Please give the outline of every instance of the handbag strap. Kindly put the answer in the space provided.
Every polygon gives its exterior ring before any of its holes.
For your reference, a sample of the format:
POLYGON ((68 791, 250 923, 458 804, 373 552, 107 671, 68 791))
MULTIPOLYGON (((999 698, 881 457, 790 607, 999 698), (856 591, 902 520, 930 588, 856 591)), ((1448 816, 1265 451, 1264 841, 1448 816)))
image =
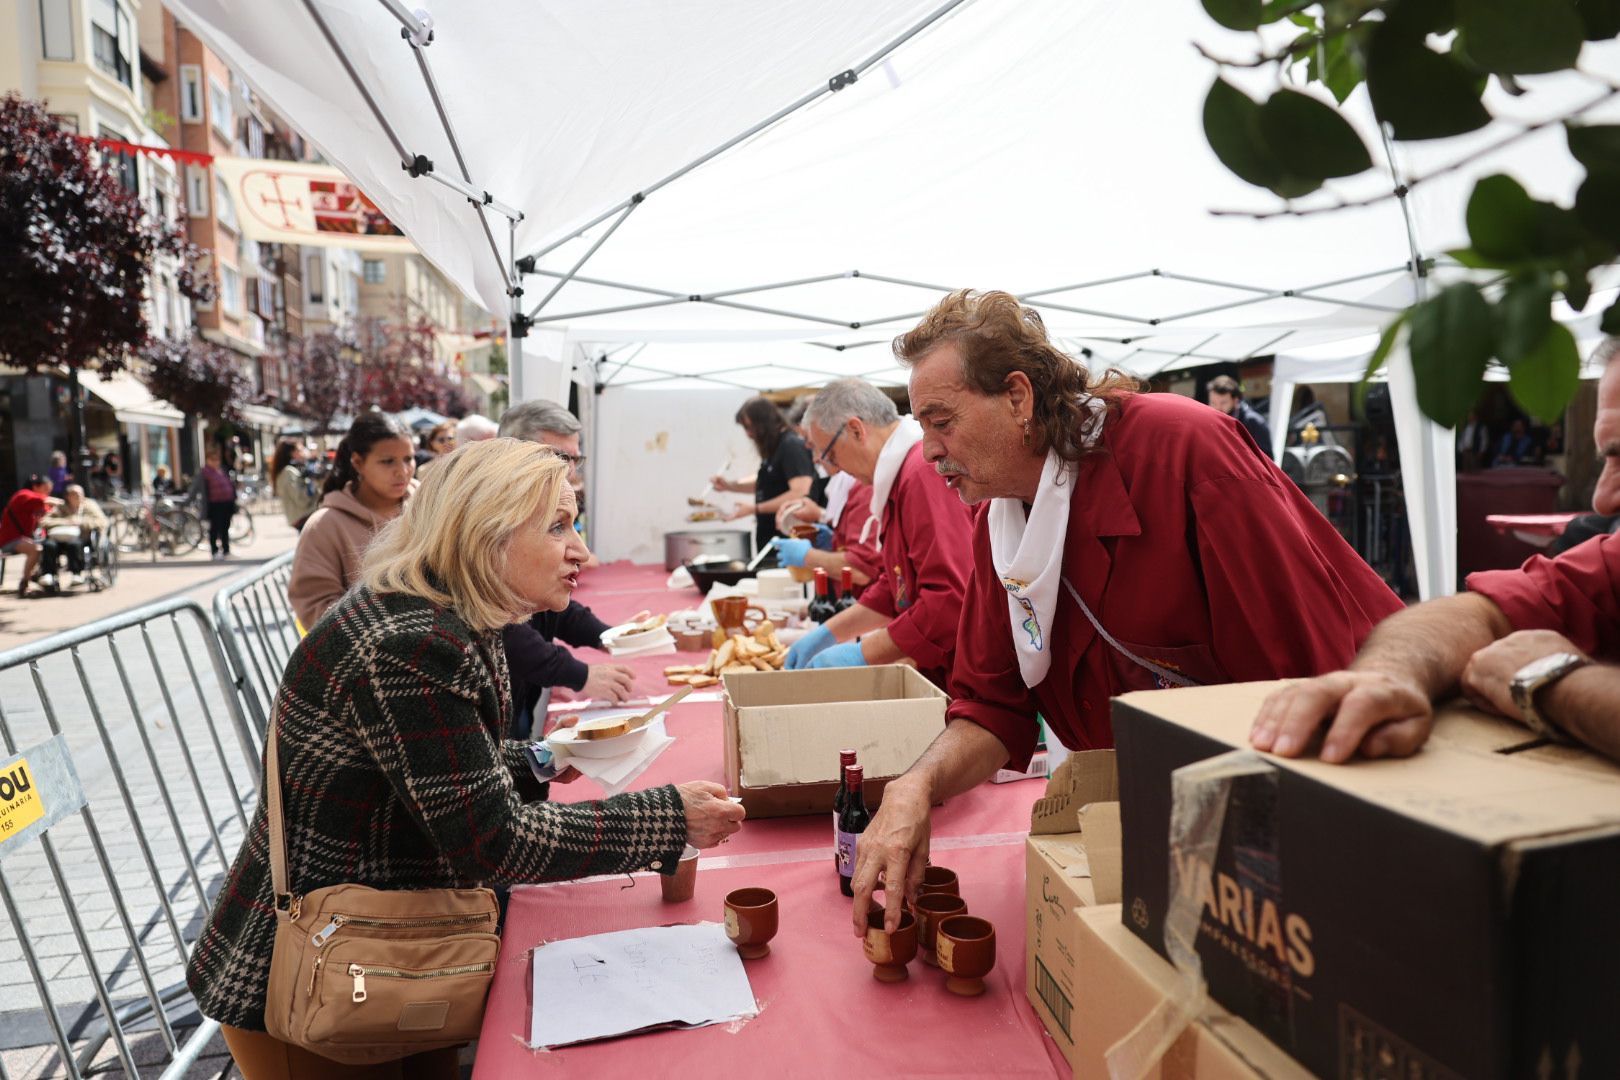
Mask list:
POLYGON ((1066 589, 1101 637, 1113 648, 1128 660, 1148 671, 1170 686, 1183 687, 1200 686, 1198 682, 1154 662, 1141 657, 1124 646, 1105 629, 1065 575, 1062 580, 1066 589))
POLYGON ((274 904, 278 912, 291 910, 292 898, 288 891, 288 880, 283 822, 282 793, 279 765, 278 742, 279 723, 273 717, 269 726, 266 753, 266 765, 265 796, 267 800, 270 856, 274 904))

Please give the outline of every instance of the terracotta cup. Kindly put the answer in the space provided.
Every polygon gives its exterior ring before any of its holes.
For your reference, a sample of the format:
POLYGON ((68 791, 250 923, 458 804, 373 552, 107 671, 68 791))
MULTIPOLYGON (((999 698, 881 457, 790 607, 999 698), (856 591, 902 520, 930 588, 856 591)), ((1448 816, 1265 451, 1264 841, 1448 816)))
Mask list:
POLYGON ((958 878, 955 872, 945 867, 931 865, 926 867, 923 879, 918 891, 919 896, 932 893, 943 893, 953 895, 960 895, 960 888, 958 878))
MULTIPOLYGON (((871 905, 877 908, 883 908, 886 904, 886 887, 882 881, 874 885, 871 897, 871 905)), ((912 910, 912 905, 906 900, 902 893, 901 903, 903 910, 912 910)))
POLYGON ((766 614, 762 608, 749 604, 748 597, 739 595, 714 599, 709 601, 713 613, 720 629, 727 636, 737 633, 751 633, 753 626, 766 619, 766 614))
POLYGON ((913 909, 919 920, 919 947, 923 961, 928 964, 937 966, 936 954, 938 925, 945 918, 968 913, 962 897, 947 893, 919 894, 913 909))
POLYGON ((699 849, 691 845, 687 845, 678 863, 675 874, 661 876, 662 897, 665 902, 675 903, 689 901, 694 896, 699 849))
POLYGON ((738 947, 740 955, 745 959, 754 959, 766 956, 770 950, 768 942, 775 936, 778 928, 778 901, 775 893, 765 888, 744 888, 729 893, 724 900, 724 916, 727 935, 738 947))
POLYGON ((898 982, 909 978, 906 965, 916 956, 918 931, 916 917, 909 911, 903 912, 897 930, 891 934, 884 930, 885 911, 879 907, 869 910, 867 919, 868 927, 862 944, 866 958, 874 965, 873 977, 884 982, 898 982))
POLYGON ((950 976, 946 983, 947 990, 963 996, 975 996, 984 993, 984 978, 995 965, 995 934, 993 926, 987 920, 969 915, 955 915, 943 919, 937 924, 937 965, 950 976))

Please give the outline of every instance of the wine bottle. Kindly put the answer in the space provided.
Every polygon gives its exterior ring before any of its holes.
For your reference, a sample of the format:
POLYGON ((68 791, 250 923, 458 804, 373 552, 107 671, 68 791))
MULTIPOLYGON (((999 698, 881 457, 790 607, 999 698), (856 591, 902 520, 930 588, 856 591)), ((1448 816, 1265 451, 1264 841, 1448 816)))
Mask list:
POLYGON ((808 614, 815 623, 824 623, 837 612, 829 594, 830 583, 825 569, 817 568, 814 572, 814 580, 815 594, 808 607, 808 614))
POLYGON ((839 751, 839 767, 836 775, 837 787, 834 798, 832 821, 834 832, 834 850, 833 855, 836 874, 838 867, 837 840, 838 822, 845 804, 844 769, 857 763, 857 753, 855 749, 846 748, 839 751))
POLYGON ((863 789, 863 767, 857 764, 844 769, 845 804, 840 814, 836 836, 839 878, 841 890, 845 896, 854 896, 851 881, 855 867, 856 847, 859 836, 865 831, 871 819, 865 803, 863 789))
POLYGON ((853 591, 853 570, 847 566, 841 569, 840 582, 840 592, 836 604, 838 611, 844 610, 856 603, 853 591))

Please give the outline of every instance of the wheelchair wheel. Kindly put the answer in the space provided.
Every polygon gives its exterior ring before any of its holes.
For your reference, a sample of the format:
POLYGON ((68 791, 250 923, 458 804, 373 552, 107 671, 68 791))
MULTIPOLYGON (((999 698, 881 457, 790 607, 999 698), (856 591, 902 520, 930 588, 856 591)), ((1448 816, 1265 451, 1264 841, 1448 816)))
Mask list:
POLYGON ((97 591, 111 586, 116 582, 119 566, 119 554, 117 546, 105 535, 95 551, 96 563, 88 577, 92 590, 97 591))

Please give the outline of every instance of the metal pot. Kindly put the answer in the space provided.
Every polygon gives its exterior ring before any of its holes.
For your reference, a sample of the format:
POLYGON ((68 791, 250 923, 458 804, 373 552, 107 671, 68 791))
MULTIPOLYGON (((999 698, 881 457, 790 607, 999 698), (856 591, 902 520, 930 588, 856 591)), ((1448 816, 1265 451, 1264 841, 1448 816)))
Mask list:
POLYGON ((727 529, 672 531, 664 535, 665 557, 664 569, 670 571, 701 556, 718 556, 745 561, 751 556, 752 533, 727 529))

